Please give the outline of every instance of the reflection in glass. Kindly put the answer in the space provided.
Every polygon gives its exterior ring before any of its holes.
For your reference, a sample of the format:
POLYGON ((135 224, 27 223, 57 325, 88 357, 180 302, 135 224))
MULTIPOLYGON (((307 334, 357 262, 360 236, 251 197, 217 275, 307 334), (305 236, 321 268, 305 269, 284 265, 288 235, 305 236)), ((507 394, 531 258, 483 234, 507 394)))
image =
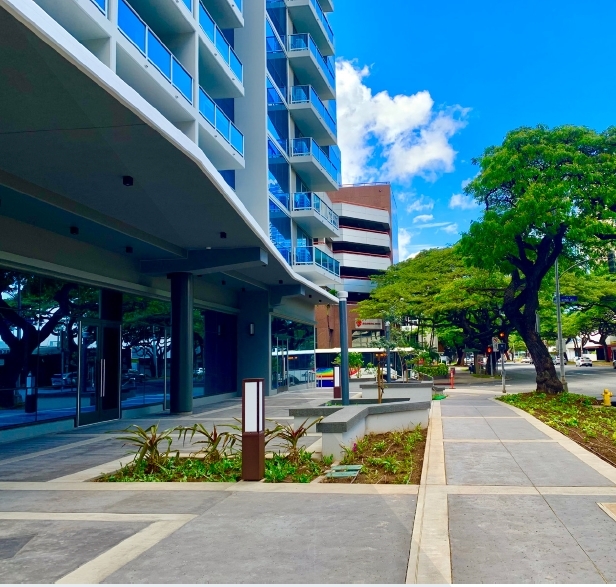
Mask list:
POLYGON ((315 380, 315 343, 314 326, 277 317, 272 317, 272 387, 280 390, 302 384, 313 384, 315 380))

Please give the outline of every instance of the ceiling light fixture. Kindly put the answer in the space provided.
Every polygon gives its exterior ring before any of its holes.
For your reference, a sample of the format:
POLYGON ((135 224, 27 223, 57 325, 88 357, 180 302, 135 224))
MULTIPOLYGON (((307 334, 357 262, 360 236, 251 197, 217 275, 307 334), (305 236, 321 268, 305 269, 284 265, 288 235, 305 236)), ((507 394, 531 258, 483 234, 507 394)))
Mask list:
POLYGON ((134 180, 132 176, 126 175, 125 176, 124 175, 122 179, 124 187, 129 187, 133 186, 134 182, 134 180))

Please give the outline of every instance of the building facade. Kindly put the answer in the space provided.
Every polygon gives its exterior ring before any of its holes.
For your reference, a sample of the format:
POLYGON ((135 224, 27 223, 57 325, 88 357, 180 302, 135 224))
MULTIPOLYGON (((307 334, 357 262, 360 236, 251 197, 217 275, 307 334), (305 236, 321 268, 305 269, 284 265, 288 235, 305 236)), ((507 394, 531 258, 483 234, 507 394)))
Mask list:
POLYGON ((0 319, 0 432, 36 423, 51 430, 160 410, 164 403, 174 413, 191 412, 192 405, 239 394, 242 378, 263 377, 267 393, 314 383, 315 306, 338 302, 327 290, 341 284, 340 267, 330 249, 314 239, 338 238, 339 224, 328 194, 339 186, 340 158, 336 143, 334 36, 325 13, 334 9, 329 0, 0 0, 0 273, 2 280, 0 319))
MULTIPOLYGON (((384 325, 381 319, 361 320, 355 311, 357 303, 368 298, 375 285, 371 277, 383 272, 397 260, 397 215, 395 199, 389 183, 344 186, 339 191, 330 193, 333 209, 339 218, 340 234, 326 242, 340 266, 341 288, 349 293, 348 302, 348 338, 351 348, 369 348, 374 340, 384 335, 384 325)), ((317 349, 338 349, 340 344, 338 307, 319 307, 317 311, 317 349)))

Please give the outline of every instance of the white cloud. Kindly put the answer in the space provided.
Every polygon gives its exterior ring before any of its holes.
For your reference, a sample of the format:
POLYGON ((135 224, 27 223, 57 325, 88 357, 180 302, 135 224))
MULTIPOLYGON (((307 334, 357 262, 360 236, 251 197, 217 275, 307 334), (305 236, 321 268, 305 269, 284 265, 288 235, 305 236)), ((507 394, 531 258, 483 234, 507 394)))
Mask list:
POLYGON ((434 248, 434 245, 424 244, 412 244, 412 239, 415 235, 406 228, 399 228, 398 235, 398 244, 399 260, 402 261, 411 258, 413 258, 420 252, 427 249, 434 248))
POLYGON ((468 185, 469 185, 473 178, 469 178, 464 180, 461 182, 462 189, 463 189, 468 185))
POLYGON ((427 223, 421 224, 416 227, 419 231, 419 229, 430 228, 441 228, 447 226, 451 224, 450 222, 435 222, 433 223, 427 223))
POLYGON ((409 213, 417 212, 428 211, 433 209, 435 204, 433 200, 422 195, 413 200, 407 205, 406 210, 409 213))
POLYGON ((454 209, 458 208, 464 210, 470 210, 478 207, 479 206, 475 200, 471 196, 463 194, 453 194, 449 202, 449 208, 454 209))
POLYGON ((425 215, 420 215, 416 216, 413 220, 413 223, 425 223, 430 221, 434 219, 434 216, 430 214, 423 214, 425 215))
POLYGON ((343 183, 383 180, 409 182, 415 175, 434 181, 439 173, 452 171, 456 153, 449 141, 454 134, 464 127, 468 109, 458 106, 442 109, 435 109, 433 100, 428 91, 421 91, 411 95, 398 94, 392 97, 386 90, 373 95, 372 90, 363 82, 371 74, 368 67, 358 68, 354 62, 338 59, 337 64, 337 95, 338 141, 341 150, 343 183))
POLYGON ((446 226, 441 229, 444 232, 451 234, 457 234, 458 232, 458 225, 457 223, 453 223, 446 226))

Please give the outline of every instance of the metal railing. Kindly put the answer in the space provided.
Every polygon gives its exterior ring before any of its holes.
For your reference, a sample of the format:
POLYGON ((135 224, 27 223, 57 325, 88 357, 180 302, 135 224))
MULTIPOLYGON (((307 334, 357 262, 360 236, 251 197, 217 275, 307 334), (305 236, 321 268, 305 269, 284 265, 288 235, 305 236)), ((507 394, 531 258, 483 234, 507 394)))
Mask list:
POLYGON ((175 57, 130 5, 124 0, 119 0, 118 9, 118 27, 121 32, 192 105, 193 102, 193 81, 192 77, 175 57))
POLYGON ((323 72, 331 87, 335 88, 335 66, 332 58, 323 56, 316 45, 309 33, 301 33, 288 36, 288 51, 291 52, 309 50, 314 57, 319 67, 323 72))
POLYGON ((319 249, 312 246, 306 247, 296 247, 294 257, 294 265, 304 266, 309 265, 315 265, 324 269, 328 272, 338 277, 340 276, 340 266, 339 262, 319 249))
POLYGON ((332 45, 334 44, 334 36, 333 31, 329 22, 327 18, 318 1, 319 0, 310 0, 310 2, 313 6, 319 20, 322 24, 326 34, 329 40, 332 45))
POLYGON ((339 228, 339 216, 326 204, 325 204, 317 194, 310 192, 298 192, 293 194, 293 198, 292 202, 294 211, 314 210, 330 224, 337 229, 339 228))
POLYGON ((339 185, 341 181, 341 176, 339 171, 319 145, 311 138, 304 137, 290 140, 290 153, 291 157, 313 156, 319 163, 330 177, 339 185))
POLYGON ((199 112, 208 123, 221 134, 221 135, 240 155, 244 156, 244 139, 243 135, 231 120, 200 86, 199 89, 199 112))
POLYGON ((303 85, 301 86, 295 86, 291 87, 290 104, 311 103, 313 106, 322 117, 331 131, 335 136, 337 133, 337 125, 332 115, 311 85, 303 85))
POLYGON ((243 83, 243 66, 232 47, 224 36, 221 29, 218 27, 201 1, 199 2, 199 23, 205 34, 215 46, 220 53, 223 59, 237 77, 240 82, 243 83))
POLYGON ((96 7, 104 14, 106 15, 107 13, 107 0, 91 0, 96 7))

